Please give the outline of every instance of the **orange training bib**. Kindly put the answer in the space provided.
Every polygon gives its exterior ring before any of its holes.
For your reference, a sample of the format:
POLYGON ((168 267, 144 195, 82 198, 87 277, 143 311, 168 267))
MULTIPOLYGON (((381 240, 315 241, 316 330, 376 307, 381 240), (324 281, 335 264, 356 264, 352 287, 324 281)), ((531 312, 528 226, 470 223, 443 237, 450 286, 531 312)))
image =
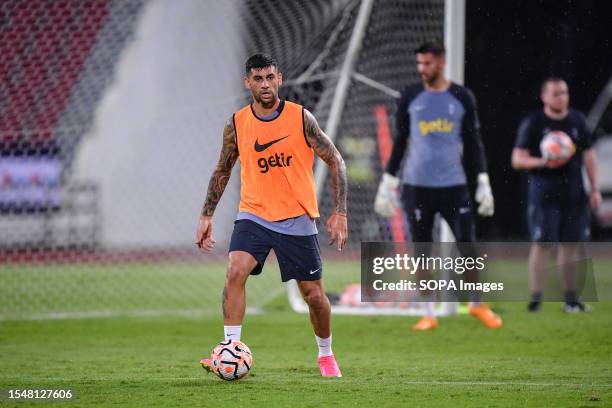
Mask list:
POLYGON ((254 214, 269 221, 276 221, 307 214, 313 218, 319 217, 313 171, 314 152, 305 139, 303 121, 303 106, 285 100, 282 110, 276 118, 269 120, 264 120, 257 117, 249 104, 233 115, 241 169, 241 194, 239 210, 254 214))

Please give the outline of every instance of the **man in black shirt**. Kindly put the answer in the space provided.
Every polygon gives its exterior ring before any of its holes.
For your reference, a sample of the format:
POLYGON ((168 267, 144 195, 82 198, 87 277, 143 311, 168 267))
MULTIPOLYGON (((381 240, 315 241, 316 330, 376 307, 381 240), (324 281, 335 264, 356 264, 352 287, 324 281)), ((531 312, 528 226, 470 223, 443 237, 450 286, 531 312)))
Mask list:
POLYGON ((583 114, 569 107, 569 94, 567 84, 562 78, 550 77, 543 82, 541 90, 541 98, 544 108, 527 116, 520 125, 515 145, 512 154, 512 165, 516 170, 528 170, 528 220, 531 239, 534 243, 531 250, 529 260, 530 286, 532 293, 532 299, 528 306, 528 311, 538 311, 541 306, 541 295, 552 247, 544 243, 560 242, 557 255, 557 262, 562 273, 566 312, 576 312, 587 311, 588 307, 579 302, 577 298, 574 266, 577 258, 577 242, 588 240, 590 234, 588 216, 588 200, 595 211, 601 203, 601 195, 598 191, 596 157, 591 147, 592 137, 586 126, 583 114), (543 158, 539 147, 543 137, 551 131, 561 131, 570 136, 576 147, 576 153, 568 158, 560 160, 547 160, 543 158), (591 187, 589 201, 585 193, 582 178, 582 169, 584 163, 591 187))

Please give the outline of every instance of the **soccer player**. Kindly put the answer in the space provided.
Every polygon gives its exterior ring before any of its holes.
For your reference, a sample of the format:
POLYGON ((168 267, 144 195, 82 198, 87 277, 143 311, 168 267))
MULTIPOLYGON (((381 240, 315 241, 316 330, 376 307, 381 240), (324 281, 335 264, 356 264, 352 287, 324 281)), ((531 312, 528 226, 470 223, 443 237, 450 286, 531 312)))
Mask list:
MULTIPOLYGON (((342 377, 332 350, 331 309, 322 284, 322 267, 315 219, 319 217, 313 172, 315 153, 329 166, 332 179, 333 212, 325 226, 331 237, 330 246, 335 242, 339 251, 343 249, 347 236, 347 185, 345 164, 334 144, 320 128, 314 116, 302 106, 279 98, 278 91, 283 79, 275 60, 268 55, 256 54, 246 60, 244 85, 252 94, 253 102, 232 115, 225 125, 220 157, 210 180, 197 231, 196 243, 202 250, 210 251, 215 243, 212 234, 212 219, 214 211, 228 182, 235 162, 239 159, 241 164, 241 189, 239 209, 230 243, 229 260, 222 302, 225 340, 240 340, 242 323, 245 312, 245 286, 248 276, 261 274, 268 253, 273 249, 279 262, 282 281, 297 280, 300 291, 309 308, 311 321, 319 351, 318 363, 322 377, 342 377)), ((202 359, 203 367, 212 369, 209 359, 202 359)))
POLYGON ((553 247, 550 242, 558 242, 557 261, 561 275, 565 299, 564 311, 569 312, 581 312, 588 311, 589 307, 578 301, 576 292, 575 263, 577 258, 578 242, 588 240, 590 233, 588 211, 589 200, 592 209, 597 210, 602 200, 598 185, 596 157, 591 147, 592 137, 586 127, 584 115, 569 107, 569 93, 567 84, 562 78, 550 77, 542 83, 540 95, 544 108, 527 116, 520 125, 511 160, 514 169, 528 171, 528 200, 527 213, 532 245, 529 258, 531 301, 528 305, 528 311, 537 312, 541 307, 542 291, 548 264, 553 247), (551 131, 561 131, 570 136, 576 147, 575 155, 563 160, 547 160, 542 157, 539 146, 542 138, 551 131), (583 162, 591 185, 590 198, 588 201, 583 186, 582 172, 583 162))
MULTIPOLYGON (((492 216, 494 211, 494 201, 487 172, 484 151, 479 131, 479 123, 474 95, 466 88, 451 82, 444 76, 445 56, 445 46, 440 41, 429 41, 415 49, 417 69, 422 82, 408 87, 401 94, 396 115, 396 132, 391 155, 379 186, 375 202, 375 211, 384 216, 392 216, 399 205, 397 190, 401 182, 398 174, 404 154, 409 143, 408 155, 401 175, 402 190, 401 201, 408 220, 413 242, 431 243, 435 216, 438 212, 448 222, 457 242, 468 243, 461 246, 465 256, 475 254, 475 234, 472 206, 467 186, 464 162, 477 177, 477 187, 475 199, 479 204, 478 213, 483 216, 492 216)), ((470 295, 469 312, 489 328, 499 328, 503 321, 486 305, 480 302, 479 294, 473 291, 470 295)), ((438 324, 431 298, 426 304, 426 315, 412 328, 416 330, 430 330, 436 328, 438 324)), ((428 271, 420 271, 419 280, 429 279, 432 274, 428 271)), ((477 279, 476 270, 465 277, 474 283, 477 279)), ((428 297, 432 294, 422 293, 428 297)))

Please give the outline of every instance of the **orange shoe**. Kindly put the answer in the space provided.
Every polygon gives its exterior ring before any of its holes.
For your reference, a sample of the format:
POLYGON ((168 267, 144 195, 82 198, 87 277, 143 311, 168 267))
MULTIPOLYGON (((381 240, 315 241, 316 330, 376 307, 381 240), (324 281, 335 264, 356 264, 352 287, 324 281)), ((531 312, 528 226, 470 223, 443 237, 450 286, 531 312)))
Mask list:
POLYGON ((419 321, 419 322, 412 327, 412 330, 419 331, 426 331, 435 329, 438 325, 438 320, 434 317, 427 316, 423 316, 419 321))
POLYGON ((484 304, 480 304, 477 306, 468 305, 468 309, 470 314, 478 319, 482 322, 485 327, 494 329, 502 327, 502 319, 490 309, 488 305, 484 304))

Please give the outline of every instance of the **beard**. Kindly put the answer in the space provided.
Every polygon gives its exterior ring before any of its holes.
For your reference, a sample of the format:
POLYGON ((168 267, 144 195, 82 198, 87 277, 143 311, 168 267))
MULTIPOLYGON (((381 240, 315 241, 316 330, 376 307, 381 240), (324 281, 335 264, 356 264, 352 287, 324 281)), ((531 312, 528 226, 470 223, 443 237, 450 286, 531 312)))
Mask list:
POLYGON ((273 93, 271 93, 272 97, 269 101, 265 101, 259 96, 261 95, 254 95, 254 97, 255 101, 261 105, 266 109, 269 109, 273 107, 276 102, 277 96, 273 93))
POLYGON ((426 75, 421 75, 421 77, 422 81, 429 85, 433 84, 434 83, 439 79, 440 75, 440 73, 435 72, 428 76, 426 75))

